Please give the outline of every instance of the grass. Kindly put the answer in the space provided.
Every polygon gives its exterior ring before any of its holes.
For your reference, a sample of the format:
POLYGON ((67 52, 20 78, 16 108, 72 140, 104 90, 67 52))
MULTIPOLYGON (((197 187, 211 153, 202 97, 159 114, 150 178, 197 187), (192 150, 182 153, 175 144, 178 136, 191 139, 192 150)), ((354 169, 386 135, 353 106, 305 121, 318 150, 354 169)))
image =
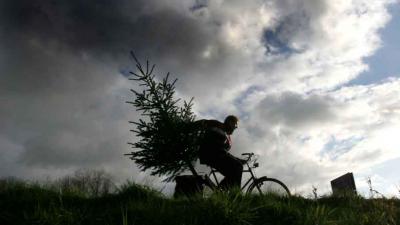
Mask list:
POLYGON ((340 198, 329 196, 314 200, 308 199, 298 196, 287 198, 282 198, 273 195, 259 196, 247 196, 237 191, 232 191, 225 193, 215 193, 206 198, 199 196, 175 198, 166 197, 154 190, 132 183, 126 183, 112 193, 106 193, 100 196, 89 196, 75 190, 59 192, 56 188, 37 184, 31 184, 19 181, 9 181, 1 180, 0 185, 0 225, 47 224, 55 225, 60 224, 88 224, 131 225, 184 224, 189 225, 200 224, 237 225, 241 224, 284 225, 288 224, 303 225, 344 225, 348 224, 373 225, 400 224, 400 201, 396 199, 368 199, 358 196, 340 198))

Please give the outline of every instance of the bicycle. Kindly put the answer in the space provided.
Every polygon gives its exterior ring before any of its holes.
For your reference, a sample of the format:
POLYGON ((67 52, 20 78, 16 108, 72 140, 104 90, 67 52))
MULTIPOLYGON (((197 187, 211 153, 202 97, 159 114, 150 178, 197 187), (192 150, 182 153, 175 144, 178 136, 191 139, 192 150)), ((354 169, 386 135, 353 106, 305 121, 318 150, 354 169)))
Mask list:
MULTIPOLYGON (((247 169, 243 169, 243 173, 247 172, 251 174, 250 175, 249 179, 241 186, 241 190, 248 194, 262 194, 262 195, 270 193, 281 196, 289 197, 291 195, 289 190, 284 183, 277 179, 264 176, 258 178, 253 171, 253 169, 257 168, 259 165, 255 157, 254 153, 243 153, 242 156, 247 156, 247 159, 244 159, 244 163, 247 167, 247 169)), ((222 190, 216 174, 217 170, 211 167, 210 173, 201 178, 204 185, 208 187, 212 190, 222 190), (211 175, 214 179, 215 183, 210 179, 211 175)))

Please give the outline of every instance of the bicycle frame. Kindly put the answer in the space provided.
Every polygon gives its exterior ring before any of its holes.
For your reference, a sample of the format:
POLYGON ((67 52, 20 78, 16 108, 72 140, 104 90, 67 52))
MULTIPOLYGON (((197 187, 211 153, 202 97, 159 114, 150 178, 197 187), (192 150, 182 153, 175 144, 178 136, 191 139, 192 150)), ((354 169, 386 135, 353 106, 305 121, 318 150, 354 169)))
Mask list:
MULTIPOLYGON (((251 182, 251 181, 255 182, 257 179, 254 172, 253 173, 252 168, 249 164, 249 162, 246 162, 247 169, 243 170, 243 173, 247 172, 250 173, 251 176, 250 177, 244 184, 241 188, 242 192, 251 182)), ((217 187, 220 187, 220 184, 215 173, 219 171, 215 169, 211 167, 210 166, 211 170, 209 174, 209 178, 212 175, 217 185, 217 187)))
MULTIPOLYGON (((286 185, 278 179, 267 177, 268 176, 257 177, 253 171, 253 169, 258 167, 257 159, 251 160, 255 153, 242 153, 243 157, 245 155, 249 156, 245 160, 243 164, 247 166, 247 169, 243 169, 243 173, 250 173, 250 177, 241 187, 241 191, 248 193, 246 194, 253 192, 253 190, 257 190, 261 194, 271 192, 267 190, 264 190, 265 187, 269 187, 269 185, 276 185, 277 189, 270 189, 275 193, 285 196, 290 196, 290 192, 286 185)), ((218 180, 216 173, 218 170, 209 166, 211 171, 203 177, 199 177, 205 185, 209 187, 213 190, 221 190, 220 182, 218 180), (213 180, 209 179, 213 176, 213 180)))

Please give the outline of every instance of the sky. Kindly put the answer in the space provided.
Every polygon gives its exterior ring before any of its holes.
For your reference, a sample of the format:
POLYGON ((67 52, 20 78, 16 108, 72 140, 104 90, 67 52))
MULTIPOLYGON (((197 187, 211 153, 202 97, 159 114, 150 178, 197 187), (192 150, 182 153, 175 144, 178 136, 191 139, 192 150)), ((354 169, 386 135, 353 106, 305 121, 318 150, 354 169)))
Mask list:
POLYGON ((400 87, 399 46, 400 5, 397 0, 337 0, 265 0, 233 1, 215 0, 177 1, 150 0, 40 1, 0 1, 0 177, 17 177, 23 179, 44 179, 60 177, 80 169, 101 169, 111 174, 118 183, 130 179, 169 193, 173 190, 173 184, 160 182, 163 178, 149 176, 149 172, 142 172, 123 154, 132 151, 126 143, 137 140, 129 131, 132 127, 127 121, 140 119, 140 115, 126 101, 133 99, 129 89, 139 88, 136 83, 129 81, 126 72, 135 68, 128 51, 133 50, 139 59, 156 63, 156 75, 159 80, 169 72, 176 79, 176 96, 185 99, 194 98, 194 111, 198 119, 223 119, 231 113, 240 117, 239 129, 233 134, 232 154, 237 155, 244 152, 254 152, 259 155, 260 166, 255 173, 281 179, 296 194, 309 195, 314 185, 320 194, 330 193, 330 180, 349 172, 353 172, 358 190, 368 196, 367 177, 371 178, 375 189, 388 196, 399 195, 400 179, 394 172, 400 170, 400 87))

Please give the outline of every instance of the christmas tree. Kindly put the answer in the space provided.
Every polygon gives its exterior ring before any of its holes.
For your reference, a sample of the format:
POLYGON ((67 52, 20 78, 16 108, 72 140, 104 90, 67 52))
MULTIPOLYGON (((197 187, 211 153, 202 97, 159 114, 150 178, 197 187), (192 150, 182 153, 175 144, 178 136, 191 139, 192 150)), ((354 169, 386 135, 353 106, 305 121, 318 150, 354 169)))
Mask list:
POLYGON ((146 61, 146 66, 142 65, 132 52, 130 53, 136 64, 136 72, 130 72, 133 76, 132 80, 139 83, 139 87, 143 87, 142 91, 130 90, 133 94, 133 101, 127 101, 127 103, 132 104, 137 111, 141 113, 141 118, 137 121, 128 121, 137 127, 131 131, 140 139, 137 142, 129 143, 134 150, 127 155, 137 164, 142 171, 150 170, 152 175, 167 176, 166 182, 172 180, 175 176, 188 169, 194 174, 197 175, 191 163, 196 160, 198 156, 198 142, 201 131, 195 124, 195 116, 192 110, 193 102, 193 98, 188 101, 183 101, 183 104, 179 105, 181 99, 175 98, 175 84, 178 79, 169 80, 169 73, 162 79, 158 81, 154 71, 155 65, 149 66, 149 61, 146 61))

